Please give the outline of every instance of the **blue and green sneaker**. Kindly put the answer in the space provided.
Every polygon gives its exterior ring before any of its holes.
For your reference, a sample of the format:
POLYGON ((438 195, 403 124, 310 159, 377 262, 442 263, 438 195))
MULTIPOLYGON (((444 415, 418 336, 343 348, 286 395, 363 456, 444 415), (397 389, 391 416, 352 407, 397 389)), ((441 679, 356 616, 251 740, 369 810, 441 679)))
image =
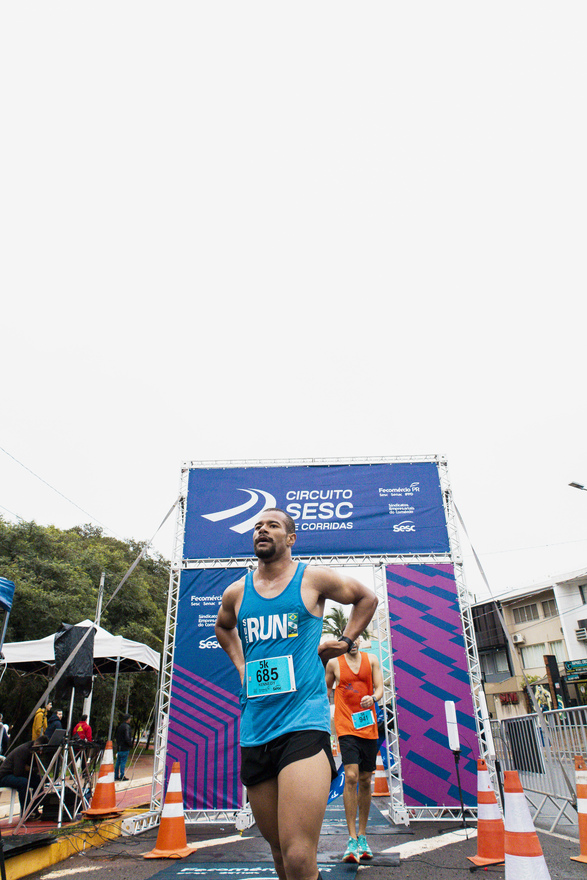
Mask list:
POLYGON ((349 837, 347 847, 343 856, 343 862, 353 862, 358 863, 360 860, 358 849, 358 842, 356 838, 349 837))
POLYGON ((373 858, 373 853, 367 842, 366 835, 358 835, 357 846, 359 854, 359 858, 362 860, 369 860, 373 858))

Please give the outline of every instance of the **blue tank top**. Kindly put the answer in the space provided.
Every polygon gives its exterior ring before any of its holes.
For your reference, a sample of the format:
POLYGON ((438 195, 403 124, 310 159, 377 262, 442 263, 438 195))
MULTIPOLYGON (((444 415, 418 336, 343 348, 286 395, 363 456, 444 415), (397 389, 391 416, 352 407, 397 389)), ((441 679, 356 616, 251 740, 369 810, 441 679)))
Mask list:
POLYGON ((324 668, 317 651, 322 631, 322 618, 309 613, 302 600, 301 586, 305 565, 299 562, 294 576, 282 593, 273 599, 264 598, 255 590, 252 572, 246 574, 243 599, 238 616, 238 631, 243 647, 245 662, 245 677, 241 699, 240 743, 246 747, 264 744, 283 734, 301 730, 314 729, 331 732, 330 711, 327 696, 324 668), (289 666, 293 668, 296 690, 286 693, 271 693, 261 696, 248 696, 247 680, 252 671, 259 669, 254 662, 290 656, 289 666))

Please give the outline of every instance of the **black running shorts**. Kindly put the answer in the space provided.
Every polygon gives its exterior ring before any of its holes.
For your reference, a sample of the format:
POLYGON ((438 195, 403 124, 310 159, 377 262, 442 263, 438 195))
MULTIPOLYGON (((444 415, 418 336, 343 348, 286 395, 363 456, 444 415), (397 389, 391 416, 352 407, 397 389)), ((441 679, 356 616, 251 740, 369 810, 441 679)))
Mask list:
POLYGON ((377 739, 370 739, 359 737, 352 735, 344 735, 339 737, 339 742, 342 762, 345 766, 349 764, 357 764, 360 771, 374 772, 376 768, 377 750, 377 739))
POLYGON ((332 756, 329 733, 319 730, 304 730, 284 734, 263 745, 248 747, 241 747, 241 781, 247 788, 277 776, 282 769, 289 764, 313 756, 323 750, 327 755, 331 768, 331 779, 337 778, 337 770, 332 756))

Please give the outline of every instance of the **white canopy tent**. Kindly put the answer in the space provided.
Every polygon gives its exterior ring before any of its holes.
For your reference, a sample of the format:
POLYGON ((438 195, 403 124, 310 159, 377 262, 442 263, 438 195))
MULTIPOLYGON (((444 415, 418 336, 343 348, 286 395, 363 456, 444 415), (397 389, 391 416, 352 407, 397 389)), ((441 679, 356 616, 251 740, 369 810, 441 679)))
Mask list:
MULTIPOLYGON (((160 654, 144 644, 119 636, 115 636, 98 625, 95 632, 93 658, 94 674, 101 675, 115 674, 108 739, 111 739, 119 672, 139 672, 153 670, 160 671, 160 654)), ((9 666, 23 675, 35 673, 52 676, 55 670, 54 633, 42 639, 21 642, 5 643, 2 650, 3 656, 0 665, 9 666)), ((83 711, 90 715, 91 695, 85 699, 83 711)), ((75 626, 86 628, 94 627, 94 622, 85 620, 75 626)))
MULTIPOLYGON (((144 644, 119 636, 115 636, 98 625, 94 638, 94 671, 98 674, 110 674, 119 672, 137 672, 151 669, 160 670, 160 654, 144 644)), ((54 642, 55 635, 51 634, 45 638, 21 642, 5 643, 2 650, 5 664, 24 674, 36 673, 45 674, 52 674, 55 665, 54 642)), ((93 621, 85 620, 76 625, 85 628, 94 626, 93 621)))

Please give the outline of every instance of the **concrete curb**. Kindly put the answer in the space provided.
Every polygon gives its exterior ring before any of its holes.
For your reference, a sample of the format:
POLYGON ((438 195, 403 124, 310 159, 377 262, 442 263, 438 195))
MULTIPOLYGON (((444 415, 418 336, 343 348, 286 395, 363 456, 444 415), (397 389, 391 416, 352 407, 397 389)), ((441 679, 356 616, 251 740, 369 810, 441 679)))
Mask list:
POLYGON ((5 860, 6 874, 7 880, 17 880, 33 873, 38 872, 61 862, 84 849, 99 846, 121 836, 121 826, 124 818, 146 812, 142 809, 129 809, 116 819, 95 823, 92 829, 73 828, 66 833, 59 836, 53 842, 46 846, 13 856, 5 860))

